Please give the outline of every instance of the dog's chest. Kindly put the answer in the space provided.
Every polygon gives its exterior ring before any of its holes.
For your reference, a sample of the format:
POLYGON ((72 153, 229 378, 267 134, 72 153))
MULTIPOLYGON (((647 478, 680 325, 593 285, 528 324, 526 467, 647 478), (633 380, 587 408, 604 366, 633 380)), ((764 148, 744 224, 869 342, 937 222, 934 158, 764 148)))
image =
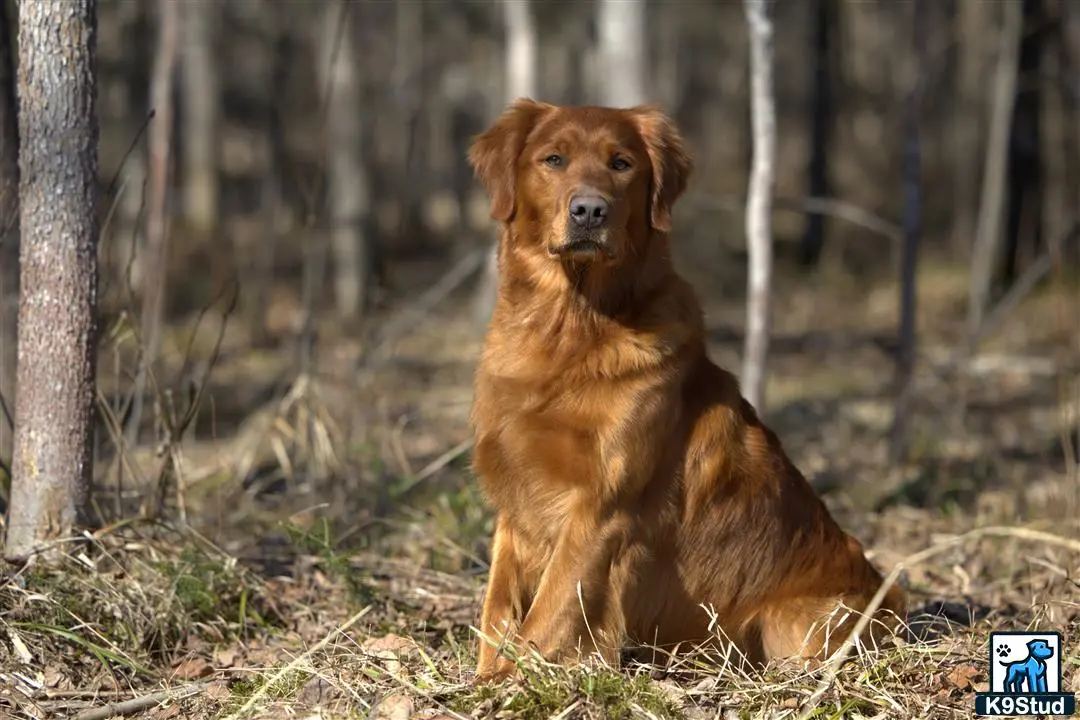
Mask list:
POLYGON ((548 524, 558 525, 578 499, 608 494, 636 470, 646 470, 653 465, 649 457, 655 444, 646 440, 660 435, 656 427, 658 403, 650 399, 653 395, 635 383, 604 381, 564 388, 557 385, 524 384, 490 379, 477 394, 475 465, 486 494, 500 511, 523 516, 542 516, 548 524))
POLYGON ((582 414, 530 408, 523 403, 516 407, 504 406, 498 416, 498 421, 488 426, 479 427, 474 459, 488 493, 503 507, 518 505, 535 512, 540 508, 562 505, 561 495, 586 489, 595 483, 599 467, 601 427, 582 414))

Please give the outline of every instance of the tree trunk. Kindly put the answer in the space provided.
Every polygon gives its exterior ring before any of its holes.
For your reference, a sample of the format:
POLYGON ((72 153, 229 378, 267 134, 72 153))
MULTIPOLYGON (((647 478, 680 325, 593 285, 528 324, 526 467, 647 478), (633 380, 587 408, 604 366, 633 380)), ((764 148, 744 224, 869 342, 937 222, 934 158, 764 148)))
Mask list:
POLYGON ((600 104, 613 107, 627 107, 645 103, 647 95, 645 78, 648 42, 645 25, 645 0, 598 0, 598 30, 602 70, 600 74, 600 104))
POLYGON ((993 107, 987 147, 977 229, 972 255, 972 269, 970 283, 968 329, 970 338, 977 337, 985 312, 994 268, 999 252, 1002 233, 1001 226, 1004 209, 1009 138, 1016 93, 1018 56, 1022 26, 1022 4, 1018 2, 1003 3, 1004 21, 1000 33, 997 69, 993 90, 993 107))
POLYGON ((536 75, 537 57, 537 37, 530 0, 504 0, 507 74, 506 81, 506 94, 508 102, 520 97, 536 98, 537 89, 536 75))
POLYGON ((18 124, 15 87, 12 26, 6 3, 0 3, 0 463, 9 466, 12 454, 17 355, 17 327, 19 284, 19 213, 18 124))
MULTIPOLYGON (((505 48, 506 58, 505 98, 508 103, 519 97, 536 98, 537 86, 537 35, 530 0, 503 0, 503 7, 506 42, 505 48)), ((497 294, 498 272, 497 243, 493 243, 482 267, 474 302, 474 309, 477 323, 482 324, 487 322, 493 310, 497 294)))
POLYGON ((366 246, 364 231, 369 202, 368 179, 365 172, 360 114, 362 102, 360 72, 356 50, 356 25, 354 17, 357 7, 341 1, 327 3, 321 31, 320 88, 329 95, 323 99, 327 109, 326 163, 331 250, 334 258, 334 293, 338 316, 345 323, 358 322, 363 312, 371 274, 369 250, 366 246))
MULTIPOLYGON (((263 127, 269 149, 269 168, 262 181, 261 200, 263 219, 263 238, 256 244, 253 270, 240 275, 249 281, 240 288, 254 346, 258 347, 267 342, 267 314, 275 273, 276 255, 281 233, 285 202, 282 179, 286 172, 285 134, 278 97, 278 89, 286 86, 288 67, 288 41, 276 17, 271 30, 272 39, 266 79, 267 96, 270 100, 264 112, 263 127)), ((247 260, 238 258, 236 262, 241 263, 247 260)))
POLYGON ((907 449, 907 432, 916 350, 916 285, 918 253, 923 217, 920 123, 922 98, 926 80, 926 0, 915 0, 913 25, 912 29, 915 61, 915 77, 908 101, 904 150, 904 178, 905 196, 903 245, 901 254, 898 350, 896 370, 894 415, 890 443, 891 462, 898 463, 905 457, 907 449))
POLYGON ((987 106, 985 99, 985 86, 992 42, 990 15, 993 4, 978 2, 960 2, 957 6, 957 31, 958 37, 957 88, 951 125, 953 190, 951 243, 953 250, 961 257, 970 256, 978 211, 977 182, 980 175, 980 161, 979 152, 985 137, 985 117, 987 106))
POLYGON ((217 125, 219 98, 216 63, 214 57, 214 30, 218 5, 208 0, 182 3, 183 43, 181 61, 181 127, 184 134, 181 145, 184 154, 181 165, 183 176, 181 181, 184 219, 195 232, 204 235, 212 232, 218 221, 219 186, 217 164, 217 125))
POLYGON ((751 112, 753 136, 753 152, 745 222, 749 256, 749 271, 746 332, 742 376, 743 394, 759 413, 763 413, 768 347, 771 329, 771 290, 773 258, 771 216, 775 182, 776 118, 773 78, 773 28, 770 13, 773 0, 743 0, 750 39, 751 112))
POLYGON ((24 562, 50 542, 68 536, 83 520, 91 473, 96 361, 97 240, 98 236, 98 136, 96 66, 96 0, 68 0, 62 3, 26 2, 19 7, 19 131, 21 140, 20 175, 22 293, 19 322, 20 361, 17 382, 15 451, 5 553, 9 561, 24 562))
POLYGON ((1041 112, 1040 142, 1042 181, 1045 192, 1041 209, 1044 235, 1051 247, 1063 237, 1068 228, 1070 209, 1067 165, 1071 157, 1075 162, 1075 156, 1068 153, 1070 145, 1066 123, 1068 115, 1064 76, 1066 69, 1063 47, 1064 11, 1062 0, 1048 0, 1049 15, 1057 19, 1048 30, 1041 51, 1040 93, 1042 105, 1041 112))
POLYGON ((137 121, 127 128, 134 143, 119 171, 117 209, 112 228, 106 228, 108 234, 106 260, 109 269, 119 277, 122 298, 129 301, 143 286, 145 263, 143 252, 145 245, 145 210, 148 169, 147 158, 147 131, 152 119, 148 119, 147 110, 150 103, 148 83, 145 78, 142 47, 150 30, 148 3, 119 3, 117 10, 118 21, 123 26, 122 41, 139 52, 126 69, 117 89, 125 95, 123 105, 137 121))
MULTIPOLYGON (((1042 219, 1045 194, 1041 140, 1043 81, 1040 75, 1040 60, 1048 44, 1042 0, 1022 0, 1023 14, 1022 39, 1020 45, 1017 90, 1012 120, 1008 155, 1005 250, 999 281, 1001 290, 1007 290, 1023 270, 1026 262, 1033 261, 1042 250, 1044 237, 1042 219)), ((1061 145, 1055 145, 1055 152, 1060 153, 1061 145)))
POLYGON ((180 18, 180 5, 173 0, 159 0, 159 39, 151 83, 151 104, 154 114, 149 130, 149 171, 147 205, 145 281, 142 286, 142 303, 140 324, 141 357, 135 382, 133 403, 126 434, 128 444, 137 444, 142 416, 148 372, 153 374, 162 341, 166 297, 169 219, 170 215, 169 193, 172 159, 171 150, 174 112, 173 85, 177 55, 180 18))
MULTIPOLYGON (((833 109, 832 50, 835 44, 832 39, 838 14, 833 6, 834 0, 815 0, 814 16, 812 78, 813 92, 811 103, 810 162, 808 168, 808 194, 813 197, 827 197, 830 193, 828 158, 830 154, 834 113, 833 109)), ((826 228, 824 214, 811 213, 806 216, 806 225, 800 251, 800 261, 806 265, 816 265, 823 249, 826 228)))

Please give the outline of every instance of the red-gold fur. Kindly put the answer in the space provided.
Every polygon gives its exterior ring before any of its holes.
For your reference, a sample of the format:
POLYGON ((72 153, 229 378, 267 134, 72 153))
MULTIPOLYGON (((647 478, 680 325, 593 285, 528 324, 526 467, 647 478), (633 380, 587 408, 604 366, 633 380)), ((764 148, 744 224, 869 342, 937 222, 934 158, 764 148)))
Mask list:
MULTIPOLYGON (((566 659, 579 649, 616 661, 624 643, 664 647, 716 637, 703 605, 715 612, 718 628, 752 661, 831 654, 844 639, 856 617, 842 610, 825 623, 838 602, 860 611, 882 582, 857 541, 843 532, 740 392, 736 379, 707 358, 701 309, 691 288, 672 270, 668 243, 672 206, 685 188, 692 162, 673 123, 655 108, 561 107, 519 99, 474 143, 468 155, 492 200, 492 216, 501 223, 499 294, 476 377, 472 419, 476 440, 474 464, 486 496, 497 512, 490 577, 479 627, 493 642, 525 640, 551 661, 566 659), (568 203, 582 187, 610 202, 608 221, 595 252, 562 253, 570 228, 568 203)), ((482 679, 503 675, 514 667, 490 642, 480 641, 477 673, 482 679)), ((903 615, 904 595, 894 587, 882 608, 903 615)))

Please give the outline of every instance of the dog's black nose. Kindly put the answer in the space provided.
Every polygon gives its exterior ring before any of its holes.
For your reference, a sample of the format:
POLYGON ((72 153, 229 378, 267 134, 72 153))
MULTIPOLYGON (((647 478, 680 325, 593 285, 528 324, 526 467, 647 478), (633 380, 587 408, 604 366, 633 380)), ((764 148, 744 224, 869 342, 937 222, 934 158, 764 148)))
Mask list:
POLYGON ((575 224, 584 229, 594 229, 603 225, 606 221, 608 216, 609 204, 604 198, 598 195, 578 195, 571 198, 569 209, 570 217, 575 224))

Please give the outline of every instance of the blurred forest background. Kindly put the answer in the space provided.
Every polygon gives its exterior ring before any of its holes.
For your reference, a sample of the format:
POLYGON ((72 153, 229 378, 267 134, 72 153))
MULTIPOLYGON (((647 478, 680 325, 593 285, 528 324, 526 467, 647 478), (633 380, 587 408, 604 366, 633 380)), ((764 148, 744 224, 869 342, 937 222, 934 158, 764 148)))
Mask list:
MULTIPOLYGON (((677 119, 696 161, 690 189, 675 208, 675 262, 702 296, 713 359, 737 373, 743 351, 748 258, 744 211, 753 148, 747 15, 735 0, 99 0, 97 7, 101 218, 98 362, 91 520, 100 528, 60 570, 14 570, 0 584, 0 705, 37 719, 43 706, 69 711, 83 690, 123 696, 199 677, 200 718, 268 695, 326 706, 329 688, 351 718, 403 693, 411 704, 495 717, 497 695, 471 688, 470 630, 488 557, 491 520, 469 472, 471 383, 493 294, 492 225, 487 199, 466 161, 467 144, 516 96, 558 103, 658 104, 677 119), (254 669, 311 661, 292 686, 252 680, 254 669), (363 617, 363 650, 343 632, 363 617)), ((646 676, 568 674, 517 695, 516 717, 718 717, 722 706, 766 709, 829 701, 843 714, 855 702, 874 717, 970 717, 970 690, 984 685, 985 630, 1049 624, 1076 648, 1075 538, 1080 527, 1080 285, 1080 3, 1075 0, 781 0, 772 6, 777 126, 772 330, 763 412, 794 460, 883 571, 929 547, 908 569, 912 614, 970 628, 933 650, 902 653, 824 697, 810 674, 782 688, 721 671, 674 710, 646 676)), ((19 130, 16 118, 19 2, 3 0, 0 26, 0 509, 9 502, 19 274, 19 130)))
MULTIPOLYGON (((95 510, 102 518, 179 513, 233 552, 263 555, 281 523, 329 518, 336 533, 366 545, 404 521, 406 541, 430 545, 432 521, 451 528, 436 562, 474 571, 486 553, 487 519, 468 477, 470 381, 490 296, 488 250, 495 236, 486 198, 466 162, 467 143, 519 94, 559 103, 660 104, 677 119, 696 158, 696 173, 676 212, 676 259, 703 296, 717 359, 736 370, 741 349, 746 269, 743 209, 751 153, 747 32, 742 4, 720 0, 481 1, 477 0, 148 2, 101 0, 98 5, 102 293, 95 510)), ((1073 490, 1031 491, 1050 475, 1073 471, 1077 398, 1074 265, 1080 189, 1080 4, 1063 0, 926 2, 878 0, 808 0, 774 5, 777 132, 775 331, 766 415, 822 491, 841 490, 865 511, 897 500, 938 509, 950 501, 972 508, 984 491, 1005 488, 1012 514, 1024 513, 1033 491, 1052 509, 1073 490), (911 447, 894 463, 885 452, 894 395, 901 258, 908 235, 918 242, 915 386, 911 447), (921 162, 916 178, 905 170, 905 153, 914 141, 921 162)), ((16 261, 10 228, 3 246, 3 396, 11 398, 16 261)), ((3 38, 5 98, 12 98, 15 3, 8 1, 3 38)), ((4 425, 0 457, 10 460, 10 430, 4 425)), ((14 186, 8 166, 3 197, 10 203, 14 186)))

